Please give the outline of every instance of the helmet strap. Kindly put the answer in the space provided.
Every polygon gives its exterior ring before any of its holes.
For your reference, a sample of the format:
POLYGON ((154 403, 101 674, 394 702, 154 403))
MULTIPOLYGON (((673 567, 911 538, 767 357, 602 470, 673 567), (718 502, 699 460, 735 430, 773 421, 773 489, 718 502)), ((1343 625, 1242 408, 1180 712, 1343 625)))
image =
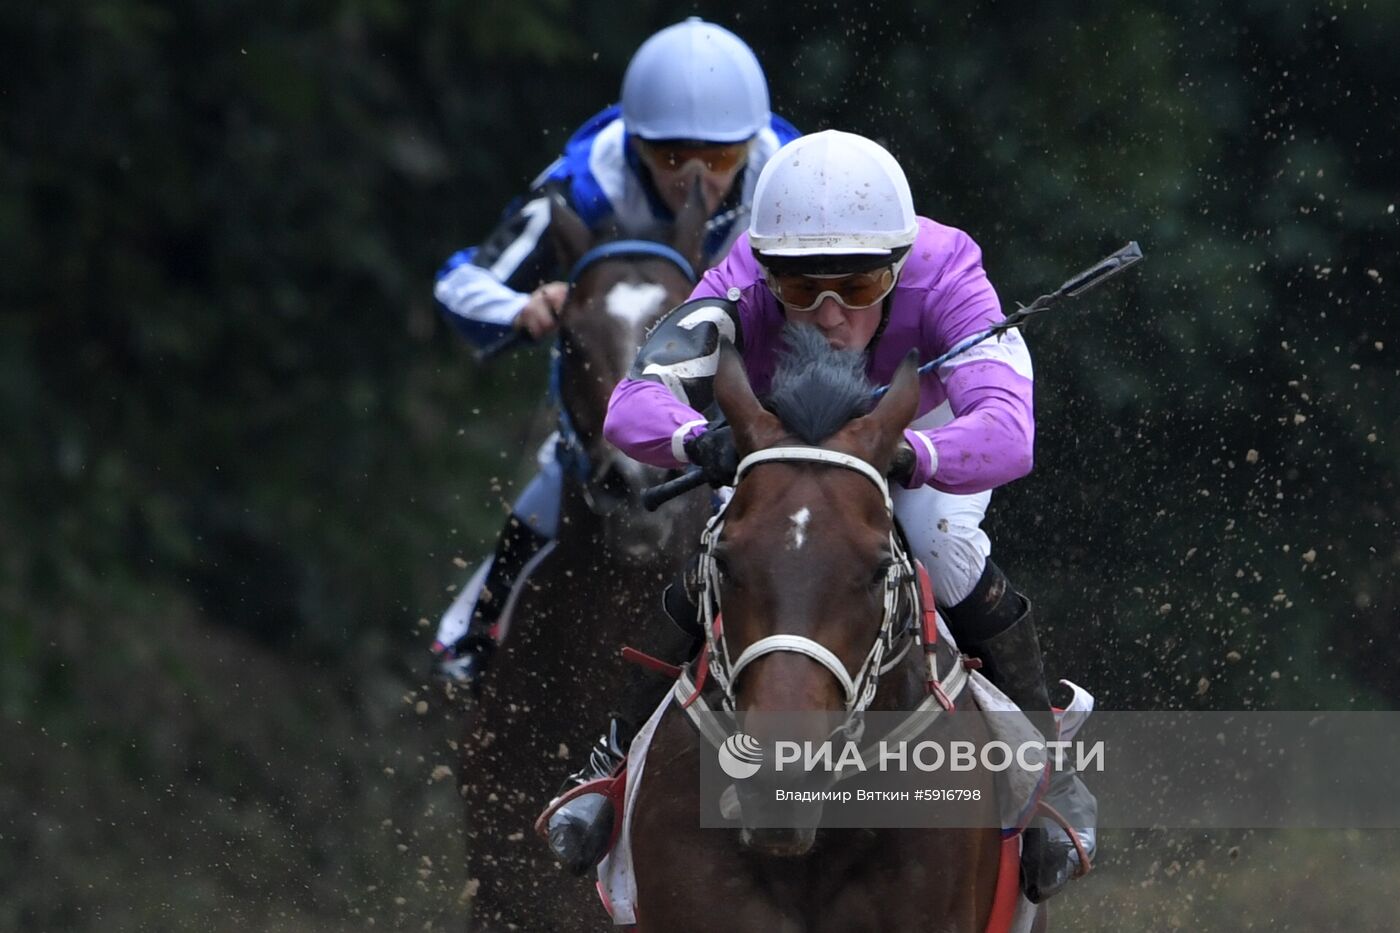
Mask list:
POLYGON ((874 350, 887 326, 890 316, 890 307, 894 292, 892 291, 882 301, 881 319, 874 333, 863 351, 867 356, 872 355, 874 350))

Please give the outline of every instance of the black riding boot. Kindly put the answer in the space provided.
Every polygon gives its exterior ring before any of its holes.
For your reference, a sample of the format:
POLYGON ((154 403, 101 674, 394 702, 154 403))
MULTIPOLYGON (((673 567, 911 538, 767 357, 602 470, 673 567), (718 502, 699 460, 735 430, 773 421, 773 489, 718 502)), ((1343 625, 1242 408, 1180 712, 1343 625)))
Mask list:
MULTIPOLYGON (((576 787, 615 773, 624 760, 635 734, 657 708, 674 682, 665 676, 638 666, 630 669, 619 699, 619 709, 612 713, 608 728, 592 747, 586 765, 566 778, 558 797, 576 787)), ((548 844, 569 873, 581 876, 596 866, 606 854, 616 816, 611 798, 599 793, 585 793, 565 803, 552 814, 548 824, 548 844)), ((669 664, 682 665, 694 658, 703 641, 697 620, 698 610, 689 595, 684 570, 677 581, 666 588, 662 603, 676 627, 667 627, 654 647, 653 656, 669 664)))
MULTIPOLYGON (((1024 711, 1048 741, 1058 736, 1044 675, 1041 654, 1029 601, 1015 591, 1003 572, 988 559, 983 575, 970 595, 944 613, 959 648, 982 661, 982 673, 1024 711)), ((1037 904, 1054 895, 1080 870, 1079 854, 1060 825, 1042 819, 1024 831, 1022 853, 1022 889, 1030 901, 1037 904)), ((1095 799, 1068 764, 1059 760, 1044 800, 1070 822, 1091 860, 1096 848, 1097 803, 1095 799)))
POLYGON ((481 678, 489 667, 498 644, 490 632, 499 620, 511 593, 528 563, 549 543, 550 539, 538 533, 517 515, 511 514, 497 537, 495 550, 482 587, 474 605, 466 633, 451 645, 436 646, 444 659, 436 666, 440 677, 477 688, 481 678))

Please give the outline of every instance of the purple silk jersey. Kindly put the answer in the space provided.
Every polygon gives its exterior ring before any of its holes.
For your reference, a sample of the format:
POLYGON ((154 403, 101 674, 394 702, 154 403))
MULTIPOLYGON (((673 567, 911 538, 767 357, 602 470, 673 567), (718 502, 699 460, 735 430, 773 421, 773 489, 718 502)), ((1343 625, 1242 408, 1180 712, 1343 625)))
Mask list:
MULTIPOLYGON (((1032 467, 1034 431, 1032 367, 1029 354, 1018 330, 982 343, 921 378, 918 424, 934 423, 940 426, 905 432, 918 460, 909 487, 927 484, 947 493, 968 494, 985 491, 1027 474, 1032 467)), ((982 267, 980 249, 966 232, 920 217, 918 234, 888 304, 888 323, 867 355, 867 371, 874 384, 887 384, 909 349, 918 349, 920 362, 935 358, 960 341, 1003 319, 1000 302, 982 267)), ((672 468, 684 465, 683 441, 704 431, 705 418, 656 381, 624 379, 612 393, 604 431, 606 438, 630 457, 657 466, 672 468)), ((723 262, 706 273, 690 297, 726 298, 738 303, 745 365, 754 390, 761 398, 768 390, 777 360, 785 318, 781 306, 769 290, 745 234, 738 239, 723 262)))

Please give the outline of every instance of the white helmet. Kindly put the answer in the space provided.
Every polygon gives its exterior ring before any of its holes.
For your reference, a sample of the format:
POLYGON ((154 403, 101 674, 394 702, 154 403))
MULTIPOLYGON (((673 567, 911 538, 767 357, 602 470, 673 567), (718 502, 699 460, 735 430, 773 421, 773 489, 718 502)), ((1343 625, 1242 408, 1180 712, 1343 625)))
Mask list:
POLYGON ((897 161, 881 146, 863 136, 832 130, 795 138, 776 152, 763 168, 756 183, 749 233, 751 248, 762 256, 791 257, 826 255, 888 255, 915 242, 918 230, 909 183, 897 161))
POLYGON ((739 37, 721 27, 694 17, 658 32, 644 42, 632 58, 624 77, 621 100, 623 120, 629 132, 648 140, 679 139, 731 144, 751 138, 770 123, 768 88, 764 74, 753 52, 739 37))

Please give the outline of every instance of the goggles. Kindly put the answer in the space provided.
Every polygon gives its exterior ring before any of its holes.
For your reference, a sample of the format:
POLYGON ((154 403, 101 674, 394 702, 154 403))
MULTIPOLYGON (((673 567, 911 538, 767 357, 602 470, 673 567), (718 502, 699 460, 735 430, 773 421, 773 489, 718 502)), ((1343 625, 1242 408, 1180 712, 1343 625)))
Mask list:
POLYGON ((791 311, 805 312, 813 309, 829 295, 847 310, 857 310, 878 304, 894 289, 907 254, 892 264, 868 271, 835 275, 816 275, 792 273, 778 273, 765 269, 766 283, 776 298, 791 311))
POLYGON ((694 161, 699 161, 708 172, 727 173, 742 164, 747 158, 749 151, 749 140, 727 144, 717 144, 686 140, 668 141, 654 141, 637 138, 638 150, 644 160, 656 170, 665 171, 675 171, 694 161))

